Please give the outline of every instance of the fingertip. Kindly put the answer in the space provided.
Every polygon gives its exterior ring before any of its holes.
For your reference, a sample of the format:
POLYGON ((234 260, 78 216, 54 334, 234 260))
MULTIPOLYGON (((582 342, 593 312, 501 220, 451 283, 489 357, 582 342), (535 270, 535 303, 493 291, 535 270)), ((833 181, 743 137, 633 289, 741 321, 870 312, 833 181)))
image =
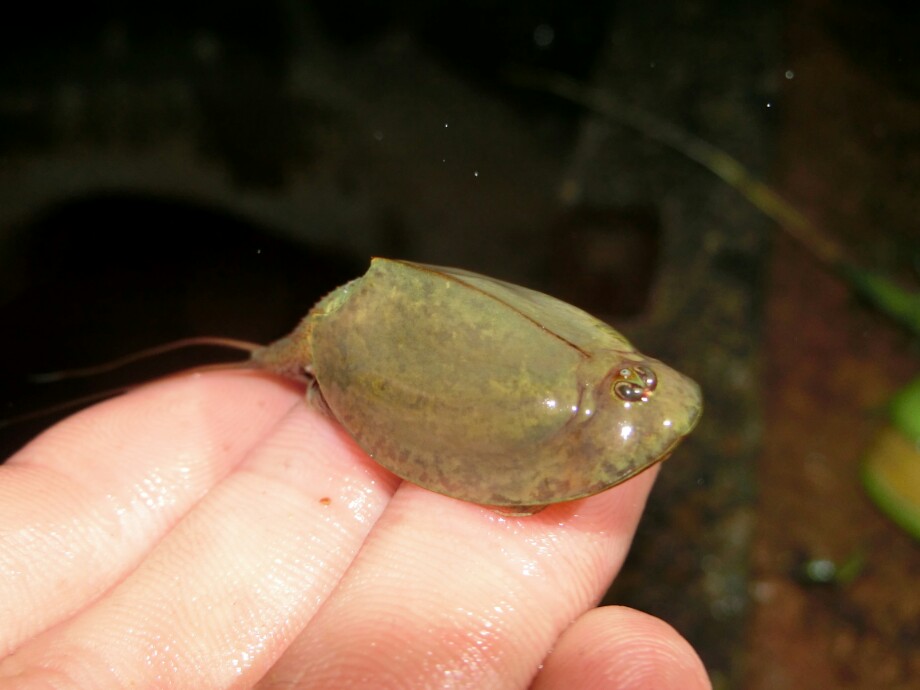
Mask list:
POLYGON ((652 688, 659 690, 711 690, 711 684, 702 661, 687 641, 672 627, 660 619, 626 607, 611 606, 591 610, 577 620, 562 634, 532 686, 533 690, 577 687, 587 690, 614 687, 623 690, 636 690, 652 688))

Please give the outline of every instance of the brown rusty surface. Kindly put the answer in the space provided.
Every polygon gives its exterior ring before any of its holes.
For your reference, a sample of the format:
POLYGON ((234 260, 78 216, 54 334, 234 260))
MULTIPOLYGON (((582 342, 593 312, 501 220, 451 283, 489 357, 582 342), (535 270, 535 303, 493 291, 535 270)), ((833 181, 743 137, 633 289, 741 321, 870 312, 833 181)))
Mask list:
MULTIPOLYGON (((860 455, 885 421, 884 406, 891 395, 919 372, 915 341, 852 299, 846 288, 786 239, 776 241, 767 281, 764 447, 758 470, 759 494, 751 577, 754 602, 749 628, 746 688, 759 690, 814 687, 908 689, 920 676, 920 547, 881 516, 866 497, 859 482, 860 455), (823 557, 841 564, 852 558, 863 559, 862 571, 849 584, 806 584, 799 575, 803 563, 823 557)), ((782 193, 814 221, 844 240, 861 260, 895 272, 917 234, 917 126, 920 110, 911 88, 871 60, 879 54, 852 40, 867 18, 855 12, 855 5, 813 1, 794 7, 788 22, 789 66, 795 73, 786 90, 778 178, 782 193)))

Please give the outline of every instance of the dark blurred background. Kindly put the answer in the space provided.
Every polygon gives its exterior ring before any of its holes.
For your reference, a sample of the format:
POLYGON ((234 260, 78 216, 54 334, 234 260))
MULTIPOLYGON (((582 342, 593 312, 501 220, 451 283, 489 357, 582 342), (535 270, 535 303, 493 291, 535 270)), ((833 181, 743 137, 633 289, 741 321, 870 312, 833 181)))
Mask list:
MULTIPOLYGON (((696 163, 602 116, 508 80, 513 69, 555 70, 666 120, 730 152, 871 265, 899 275, 918 264, 920 77, 916 42, 917 10, 869 0, 595 2, 550 0, 450 3, 276 0, 262 3, 90 2, 68 7, 8 6, 0 26, 0 403, 5 417, 224 355, 187 353, 91 380, 35 386, 25 374, 90 364, 176 338, 211 334, 265 342, 287 332, 321 294, 362 273, 373 254, 469 268, 556 294, 612 322, 640 347, 701 381, 708 401, 704 423, 665 465, 623 576, 606 598, 663 616, 699 648, 717 688, 907 688, 920 674, 920 558, 916 545, 875 512, 860 490, 857 474, 861 449, 881 423, 878 409, 916 370, 916 343, 849 297, 847 291, 742 198, 696 163), (843 563, 857 553, 864 565, 853 583, 817 583, 801 574, 815 558, 843 563)), ((46 419, 0 429, 4 458, 50 422, 46 419)))

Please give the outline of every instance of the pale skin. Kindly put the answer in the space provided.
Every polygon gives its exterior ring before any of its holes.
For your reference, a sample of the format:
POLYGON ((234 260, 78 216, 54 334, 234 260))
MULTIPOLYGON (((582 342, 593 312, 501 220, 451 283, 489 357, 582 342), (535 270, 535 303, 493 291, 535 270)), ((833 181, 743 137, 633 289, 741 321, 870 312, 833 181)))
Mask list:
POLYGON ((612 688, 709 689, 702 663, 687 642, 663 621, 624 607, 594 608, 623 561, 655 475, 654 469, 597 496, 551 507, 532 517, 510 518, 400 482, 368 458, 335 423, 304 403, 299 388, 262 373, 226 372, 169 378, 78 413, 43 434, 0 467, 0 688, 373 688, 378 689, 465 688, 486 689, 612 688))

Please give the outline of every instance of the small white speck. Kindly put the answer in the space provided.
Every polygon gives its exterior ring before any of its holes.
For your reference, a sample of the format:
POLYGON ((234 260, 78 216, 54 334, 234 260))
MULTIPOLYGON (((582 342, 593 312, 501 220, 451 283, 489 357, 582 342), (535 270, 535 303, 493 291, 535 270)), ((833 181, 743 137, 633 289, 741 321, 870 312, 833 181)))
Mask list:
POLYGON ((795 75, 793 70, 786 70, 784 75, 787 80, 789 80, 793 79, 795 75))
POLYGON ((664 427, 668 428, 672 426, 672 420, 668 419, 664 419, 662 424, 663 424, 664 427))
POLYGON ((766 106, 767 108, 771 108, 772 107, 772 103, 768 102, 767 101, 766 106))
POLYGON ((554 31, 553 27, 547 24, 540 24, 534 29, 533 36, 533 40, 536 46, 540 48, 547 48, 554 42, 554 31))
POLYGON ((449 128, 447 127, 449 126, 447 122, 445 122, 444 125, 445 128, 449 128))
POLYGON ((201 34, 194 39, 192 45, 193 52, 196 58, 203 63, 212 64, 216 62, 221 58, 222 50, 221 44, 214 35, 208 34, 201 34))
POLYGON ((473 172, 474 177, 478 177, 479 176, 479 172, 478 171, 474 171, 474 174, 473 172))

